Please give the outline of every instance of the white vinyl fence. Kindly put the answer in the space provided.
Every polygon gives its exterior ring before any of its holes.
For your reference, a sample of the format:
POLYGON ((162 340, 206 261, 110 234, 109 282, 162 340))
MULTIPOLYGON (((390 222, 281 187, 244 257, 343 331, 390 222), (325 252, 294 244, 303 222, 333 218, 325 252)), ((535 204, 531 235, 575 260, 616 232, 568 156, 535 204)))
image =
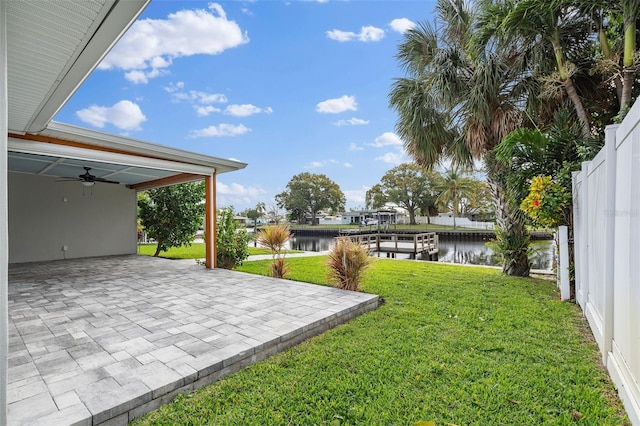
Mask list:
POLYGON ((583 163, 581 171, 573 174, 574 231, 575 249, 576 299, 583 310, 602 353, 603 361, 617 387, 633 425, 640 426, 640 102, 636 102, 622 124, 607 127, 605 146, 591 162, 583 163))

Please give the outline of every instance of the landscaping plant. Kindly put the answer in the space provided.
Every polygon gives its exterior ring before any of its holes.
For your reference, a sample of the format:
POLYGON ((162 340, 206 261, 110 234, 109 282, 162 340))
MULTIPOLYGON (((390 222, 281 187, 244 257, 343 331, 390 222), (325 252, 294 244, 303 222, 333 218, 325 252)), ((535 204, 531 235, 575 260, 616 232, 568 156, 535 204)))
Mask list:
POLYGON ((346 290, 361 291, 360 283, 363 278, 364 273, 370 262, 367 249, 359 243, 353 241, 347 237, 342 237, 337 239, 328 256, 327 264, 328 268, 328 278, 330 282, 334 283, 336 287, 346 290))
POLYGON ((227 269, 232 269, 246 260, 249 255, 248 243, 251 239, 251 235, 248 234, 245 229, 242 229, 238 223, 234 221, 234 211, 232 206, 218 210, 217 222, 216 245, 216 253, 217 267, 227 269))
POLYGON ((256 242, 260 245, 270 249, 272 254, 272 262, 270 268, 272 276, 276 278, 285 278, 289 270, 289 264, 285 260, 285 253, 284 249, 287 242, 291 239, 292 235, 287 224, 278 224, 265 227, 256 234, 256 242))

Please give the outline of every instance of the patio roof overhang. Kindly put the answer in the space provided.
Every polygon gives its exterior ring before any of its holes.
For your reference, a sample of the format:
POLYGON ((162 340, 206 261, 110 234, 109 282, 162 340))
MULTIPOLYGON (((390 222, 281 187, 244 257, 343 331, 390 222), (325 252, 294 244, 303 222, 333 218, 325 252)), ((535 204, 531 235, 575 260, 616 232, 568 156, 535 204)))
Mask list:
POLYGON ((202 180, 207 176, 238 170, 247 167, 245 163, 195 153, 119 136, 55 122, 37 134, 23 134, 9 133, 8 148, 8 171, 55 177, 76 177, 84 172, 84 167, 91 167, 91 173, 95 176, 119 182, 137 190, 143 190, 185 182, 202 180))

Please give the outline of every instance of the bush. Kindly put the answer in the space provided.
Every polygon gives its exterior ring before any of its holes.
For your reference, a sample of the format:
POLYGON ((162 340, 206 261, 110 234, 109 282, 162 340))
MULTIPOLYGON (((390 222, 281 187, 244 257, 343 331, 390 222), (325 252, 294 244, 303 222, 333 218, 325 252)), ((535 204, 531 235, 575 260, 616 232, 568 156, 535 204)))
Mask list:
POLYGON ((334 283, 336 287, 347 290, 360 291, 360 283, 364 276, 364 273, 370 262, 367 250, 359 243, 354 242, 346 237, 337 239, 328 256, 327 266, 329 267, 328 278, 330 282, 334 283))
POLYGON ((276 278, 285 278, 289 270, 289 265, 285 261, 285 254, 283 251, 287 242, 289 241, 292 235, 287 224, 277 224, 268 226, 259 231, 256 237, 256 241, 258 244, 271 250, 273 261, 271 265, 271 275, 276 278))
POLYGON ((234 215, 233 206, 218 210, 216 242, 216 255, 217 267, 225 269, 232 269, 241 264, 249 255, 249 251, 248 244, 252 237, 234 221, 234 215))

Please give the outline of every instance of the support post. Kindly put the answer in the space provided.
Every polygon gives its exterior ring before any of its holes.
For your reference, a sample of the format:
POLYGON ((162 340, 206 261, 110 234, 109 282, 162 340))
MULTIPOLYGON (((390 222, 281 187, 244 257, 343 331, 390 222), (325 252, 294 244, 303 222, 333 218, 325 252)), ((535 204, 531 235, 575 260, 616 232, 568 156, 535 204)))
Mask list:
POLYGON ((217 226, 216 217, 217 213, 216 202, 216 171, 210 176, 205 176, 205 233, 206 237, 205 242, 206 255, 205 264, 206 268, 210 269, 216 267, 216 259, 217 255, 216 250, 216 242, 217 226))
POLYGON ((9 320, 8 311, 8 192, 8 88, 7 31, 7 1, 0 1, 0 408, 0 424, 7 425, 7 397, 8 375, 8 326, 9 320))
POLYGON ((614 268, 615 258, 614 254, 615 250, 615 220, 616 198, 616 164, 617 160, 616 149, 616 131, 619 126, 607 126, 605 133, 606 167, 606 186, 605 213, 605 284, 603 326, 603 363, 607 366, 607 358, 613 347, 614 319, 615 272, 614 268))
POLYGON ((588 171, 589 167, 589 162, 582 162, 582 190, 580 206, 581 206, 581 223, 582 237, 583 241, 581 245, 581 261, 582 291, 580 295, 577 295, 579 304, 582 308, 584 313, 589 296, 590 291, 589 266, 589 254, 590 250, 589 233, 589 175, 588 171))
POLYGON ((558 235, 560 260, 559 265, 560 286, 561 300, 568 300, 570 297, 569 266, 569 249, 568 226, 560 226, 558 229, 558 235))

